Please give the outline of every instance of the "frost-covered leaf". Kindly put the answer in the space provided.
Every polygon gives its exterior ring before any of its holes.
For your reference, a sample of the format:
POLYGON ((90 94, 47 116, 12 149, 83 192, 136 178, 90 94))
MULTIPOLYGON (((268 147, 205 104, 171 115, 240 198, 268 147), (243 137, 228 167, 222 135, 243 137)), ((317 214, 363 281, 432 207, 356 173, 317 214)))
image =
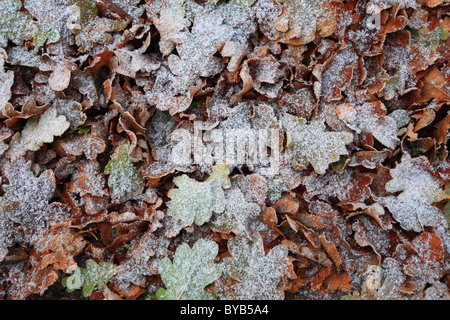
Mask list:
POLYGON ((0 115, 3 116, 5 115, 5 107, 11 107, 8 101, 10 100, 12 94, 11 92, 11 88, 14 82, 14 72, 11 70, 5 72, 4 68, 4 64, 7 57, 6 53, 4 49, 0 49, 0 80, 1 84, 0 91, 0 115))
POLYGON ((444 264, 441 263, 444 258, 444 251, 442 239, 434 234, 426 232, 423 232, 417 236, 411 241, 397 246, 394 258, 399 261, 403 272, 411 284, 418 289, 423 289, 427 283, 433 283, 442 277, 445 272, 444 264))
POLYGON ((394 250, 396 245, 398 244, 398 240, 395 236, 391 230, 384 230, 377 225, 375 221, 367 216, 362 215, 357 217, 352 225, 352 228, 355 232, 355 240, 361 247, 370 246, 376 253, 380 257, 380 261, 382 261, 381 258, 387 257, 391 255, 394 250))
POLYGON ((341 173, 337 173, 333 171, 328 172, 323 175, 319 175, 314 173, 304 178, 304 184, 306 188, 305 199, 309 200, 315 197, 317 197, 322 200, 327 200, 331 197, 336 197, 343 202, 363 202, 371 195, 368 186, 373 180, 368 176, 354 171, 350 169, 346 169, 341 173))
POLYGON ((222 299, 239 300, 276 300, 284 298, 284 285, 287 277, 296 278, 291 272, 292 263, 288 256, 288 249, 283 245, 278 245, 272 248, 267 255, 264 250, 262 237, 256 233, 250 242, 244 238, 233 238, 228 241, 228 246, 231 256, 223 259, 223 268, 224 272, 223 276, 216 284, 218 296, 222 299))
POLYGON ((58 280, 58 274, 43 260, 36 262, 31 266, 27 266, 23 263, 15 264, 10 268, 7 280, 10 284, 9 288, 12 294, 8 295, 8 299, 15 300, 25 300, 30 296, 34 294, 43 295, 47 288, 58 280))
POLYGON ((164 2, 164 6, 161 8, 159 17, 154 18, 154 23, 156 27, 161 35, 159 46, 161 53, 165 56, 171 53, 175 46, 186 41, 186 33, 182 32, 185 29, 191 25, 190 21, 185 17, 186 13, 184 0, 169 0, 164 2))
POLYGON ((393 149, 397 144, 397 123, 390 117, 386 117, 386 108, 379 100, 378 102, 366 103, 354 106, 355 112, 356 112, 355 119, 350 119, 346 121, 349 127, 353 129, 358 133, 362 132, 365 133, 370 133, 381 143, 389 148, 393 149))
POLYGON ((59 39, 59 34, 56 30, 51 27, 49 27, 42 29, 38 29, 33 32, 34 42, 37 48, 43 46, 48 40, 48 43, 54 43, 58 41, 59 39))
POLYGON ((399 5, 398 9, 411 8, 417 8, 418 6, 418 2, 420 1, 414 0, 403 0, 399 1, 395 0, 370 0, 367 5, 366 9, 367 13, 372 14, 377 14, 381 12, 381 10, 387 9, 397 4, 399 5))
POLYGON ((168 65, 172 73, 177 76, 183 87, 187 90, 192 87, 198 85, 201 77, 210 77, 220 72, 224 66, 222 59, 214 56, 222 42, 229 40, 232 34, 232 29, 228 26, 222 23, 223 19, 220 14, 213 12, 207 15, 202 13, 196 16, 191 32, 184 31, 186 40, 176 47, 178 55, 172 54, 168 56, 168 65))
POLYGON ((2 262, 8 253, 8 247, 10 247, 16 243, 23 241, 23 235, 21 231, 17 230, 19 226, 18 224, 11 220, 3 210, 3 201, 0 197, 0 262, 2 262))
POLYGON ((91 161, 84 161, 79 163, 77 170, 73 175, 70 183, 68 183, 68 191, 73 193, 77 193, 81 196, 88 194, 98 197, 105 196, 109 194, 105 188, 105 176, 103 172, 101 172, 100 164, 95 160, 91 161))
POLYGON ((422 232, 426 226, 430 226, 446 228, 448 227, 448 223, 444 217, 442 211, 436 207, 419 199, 412 199, 407 202, 402 201, 397 197, 389 196, 377 200, 380 204, 388 208, 395 220, 399 222, 402 228, 406 230, 411 230, 417 232, 422 232))
POLYGON ((63 156, 74 155, 78 156, 84 154, 86 158, 92 160, 105 151, 107 141, 106 138, 106 127, 100 123, 95 123, 90 127, 79 127, 80 134, 73 133, 69 134, 65 137, 54 142, 54 150, 63 156))
POLYGON ((406 85, 405 82, 405 78, 400 76, 401 75, 400 71, 397 71, 394 75, 389 77, 381 81, 384 83, 383 89, 378 93, 379 98, 385 98, 383 99, 389 100, 393 99, 396 95, 403 94, 406 85))
POLYGON ((9 184, 3 186, 5 193, 3 197, 3 211, 11 220, 21 225, 32 237, 37 236, 51 226, 61 223, 66 219, 68 214, 67 208, 60 203, 56 202, 50 202, 56 187, 55 177, 52 170, 43 171, 38 177, 30 169, 30 164, 25 162, 22 157, 17 157, 12 160, 11 164, 6 167, 6 177, 8 178, 9 184))
POLYGON ((211 167, 212 174, 204 181, 200 182, 185 175, 174 178, 174 182, 177 188, 172 189, 167 193, 171 200, 167 203, 168 209, 168 214, 181 221, 183 226, 189 226, 194 223, 199 226, 210 220, 213 213, 221 214, 225 209, 225 200, 224 189, 230 188, 231 185, 228 177, 229 171, 225 163, 211 167))
POLYGON ((178 123, 170 116, 169 112, 164 112, 157 110, 147 126, 147 133, 152 151, 152 155, 155 161, 148 166, 145 165, 139 168, 145 178, 149 177, 151 178, 160 177, 172 173, 176 170, 182 172, 193 172, 194 166, 184 160, 182 155, 180 161, 177 149, 177 145, 179 145, 179 135, 177 138, 177 132, 190 132, 191 130, 185 122, 178 123))
POLYGON ((212 227, 216 232, 228 233, 232 232, 239 236, 249 236, 249 224, 250 220, 258 216, 261 210, 258 204, 252 203, 246 201, 242 192, 237 188, 235 187, 225 191, 225 195, 226 203, 224 212, 216 214, 213 217, 210 221, 212 227))
POLYGON ((269 147, 273 148, 275 153, 275 142, 271 135, 275 132, 278 134, 282 126, 275 115, 275 110, 268 104, 264 103, 252 104, 254 103, 243 102, 234 107, 230 112, 229 116, 219 124, 218 129, 224 131, 224 140, 226 145, 230 141, 236 142, 236 150, 226 150, 224 156, 231 170, 235 166, 239 167, 245 164, 250 168, 261 174, 266 170, 269 163, 274 162, 273 157, 269 157, 269 154, 262 147, 269 147), (257 140, 260 145, 257 149, 252 147, 257 140))
POLYGON ((121 48, 114 51, 116 55, 119 59, 119 64, 117 70, 118 73, 135 79, 137 72, 142 72, 149 73, 158 69, 159 69, 160 65, 159 61, 149 55, 143 53, 147 47, 137 49, 127 48, 121 48))
POLYGON ((428 49, 434 54, 439 46, 440 41, 446 41, 449 36, 449 32, 445 28, 439 27, 430 32, 428 29, 419 30, 411 29, 411 39, 413 43, 420 45, 428 49))
POLYGON ((336 100, 340 100, 342 97, 341 93, 349 84, 353 76, 354 69, 356 68, 358 61, 358 56, 354 50, 350 46, 343 49, 327 60, 323 65, 316 68, 320 70, 320 96, 327 101, 336 100))
POLYGON ((123 201, 129 200, 137 196, 142 192, 144 185, 143 179, 141 175, 134 165, 135 160, 129 156, 129 152, 130 146, 129 142, 123 141, 119 143, 105 168, 105 173, 109 174, 108 181, 108 185, 111 189, 113 196, 123 201))
POLYGON ((305 44, 314 40, 316 33, 324 37, 330 35, 334 30, 336 22, 336 18, 334 10, 330 5, 328 0, 310 1, 312 0, 283 0, 278 2, 272 1, 258 1, 256 6, 258 18, 263 25, 262 30, 268 37, 278 39, 279 42, 288 43, 305 44))
POLYGON ((379 203, 386 206, 391 212, 393 216, 401 225, 405 230, 413 230, 417 232, 421 232, 424 226, 431 226, 447 228, 447 223, 441 211, 436 207, 432 205, 433 202, 442 200, 446 196, 440 188, 439 180, 432 176, 429 171, 430 169, 429 163, 426 157, 413 158, 408 154, 404 154, 400 162, 395 169, 390 170, 392 180, 387 182, 385 187, 387 192, 394 193, 401 192, 396 196, 390 196, 378 199, 379 203))
POLYGON ((268 54, 267 48, 263 47, 259 48, 257 47, 252 54, 250 59, 246 60, 243 64, 242 72, 248 68, 248 72, 252 79, 254 89, 258 92, 265 95, 270 98, 276 98, 283 84, 283 82, 286 78, 286 71, 284 65, 275 59, 273 55, 268 54))
POLYGON ((32 117, 27 122, 21 133, 16 133, 11 142, 7 155, 11 157, 19 155, 24 155, 28 150, 33 151, 39 150, 43 144, 53 142, 54 137, 62 135, 70 126, 70 122, 66 121, 66 116, 57 116, 57 110, 54 108, 50 108, 39 117, 32 117))
POLYGON ((186 88, 184 82, 170 71, 167 64, 163 64, 156 72, 156 79, 152 88, 146 92, 146 96, 150 104, 155 105, 160 110, 164 111, 169 110, 170 114, 173 115, 186 110, 191 104, 194 94, 200 89, 201 85, 196 83, 193 87, 186 88))
POLYGON ((218 253, 218 246, 215 242, 199 239, 191 248, 185 243, 178 246, 172 262, 167 257, 162 260, 160 264, 159 273, 167 289, 158 289, 157 296, 159 300, 205 300, 214 298, 211 293, 205 291, 205 287, 218 279, 222 272, 221 267, 213 262, 218 253))
POLYGON ((287 133, 287 145, 293 147, 293 163, 294 167, 304 168, 310 163, 317 173, 321 174, 325 173, 330 163, 337 161, 340 155, 348 154, 345 144, 352 142, 353 138, 351 134, 347 132, 335 132, 327 131, 324 123, 320 120, 315 120, 307 124, 305 119, 296 117, 288 114, 284 114, 282 121, 284 127, 287 133))
POLYGON ((136 20, 138 20, 141 16, 145 9, 144 7, 139 5, 140 1, 141 0, 109 0, 108 2, 112 3, 113 5, 118 7, 131 17, 136 20))
POLYGON ((27 33, 29 33, 31 25, 31 18, 29 14, 20 10, 22 6, 22 2, 19 0, 4 0, 0 2, 0 46, 5 47, 8 43, 9 39, 17 45, 21 45, 27 33))
POLYGON ((41 60, 41 58, 35 50, 29 50, 24 46, 17 46, 9 48, 8 53, 8 57, 7 61, 11 64, 17 64, 29 67, 38 68, 41 60))
POLYGON ((75 34, 75 41, 78 46, 80 51, 86 51, 90 50, 99 44, 106 44, 112 42, 112 36, 108 33, 110 32, 123 30, 128 24, 126 20, 115 20, 98 16, 97 2, 90 0, 73 0, 77 20, 80 24, 74 24, 72 30, 75 34))
POLYGON ((85 123, 87 117, 83 110, 82 105, 78 102, 71 99, 62 99, 58 98, 53 101, 52 105, 57 111, 58 116, 62 115, 66 117, 66 119, 70 124, 70 129, 75 129, 85 123))
POLYGON ((188 2, 192 7, 189 11, 189 15, 193 22, 191 30, 188 30, 189 20, 183 16, 188 15, 184 2, 166 2, 161 9, 161 16, 155 18, 156 25, 162 34, 160 44, 162 54, 168 54, 167 62, 168 70, 164 67, 158 70, 155 83, 147 95, 150 103, 155 104, 159 110, 169 110, 172 115, 187 109, 191 104, 194 94, 204 86, 203 79, 207 77, 211 77, 223 70, 225 63, 217 54, 218 50, 225 57, 230 57, 228 68, 234 71, 247 51, 247 38, 252 29, 246 26, 248 21, 242 18, 249 12, 248 7, 252 1, 230 1, 226 4, 208 5, 204 8, 193 2, 188 2), (175 46, 177 54, 171 53, 175 46))
POLYGON ((429 162, 427 158, 422 156, 422 157, 413 158, 408 154, 403 154, 401 161, 395 168, 390 170, 392 178, 386 185, 386 191, 393 193, 402 192, 398 195, 398 199, 404 202, 415 199, 430 203, 441 200, 445 193, 440 188, 439 180, 431 175, 429 162))
POLYGON ((68 0, 25 0, 24 6, 37 21, 33 26, 33 41, 36 47, 41 47, 46 43, 56 43, 61 37, 65 37, 69 32, 67 25, 67 21, 69 17, 68 7, 72 5, 72 1, 68 0))
POLYGON ((149 276, 158 274, 159 265, 161 260, 169 254, 168 247, 170 243, 169 239, 157 236, 150 232, 148 232, 132 243, 132 247, 127 253, 127 258, 121 265, 117 273, 114 277, 111 282, 120 289, 124 290, 132 284, 140 286, 144 286, 146 282, 146 277, 149 276))
POLYGON ((41 253, 43 259, 47 260, 55 269, 67 272, 76 268, 77 264, 74 259, 75 256, 81 253, 86 244, 86 242, 81 235, 66 227, 61 227, 53 229, 43 237, 39 237, 34 244, 34 248, 41 253))
POLYGON ((111 263, 107 262, 100 262, 97 264, 94 260, 90 259, 86 263, 86 268, 77 267, 71 275, 63 279, 63 284, 67 289, 68 292, 72 292, 75 290, 82 289, 83 295, 85 297, 89 297, 95 289, 102 289, 117 272, 117 266, 111 263))

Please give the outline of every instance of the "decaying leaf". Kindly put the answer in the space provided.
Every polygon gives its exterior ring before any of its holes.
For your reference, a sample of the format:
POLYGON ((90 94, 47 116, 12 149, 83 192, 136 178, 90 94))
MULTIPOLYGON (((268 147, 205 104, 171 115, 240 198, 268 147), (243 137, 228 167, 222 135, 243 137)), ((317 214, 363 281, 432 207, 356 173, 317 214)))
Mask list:
POLYGON ((403 228, 418 232, 422 231, 424 226, 437 226, 448 228, 447 223, 442 214, 441 210, 431 204, 436 201, 440 201, 445 196, 443 191, 440 188, 439 181, 429 173, 429 164, 427 159, 422 157, 414 158, 407 154, 402 157, 402 161, 393 169, 390 172, 393 179, 386 183, 386 191, 393 193, 400 192, 399 196, 389 196, 379 200, 381 204, 386 205, 388 209, 392 212, 394 218, 399 221, 403 228))

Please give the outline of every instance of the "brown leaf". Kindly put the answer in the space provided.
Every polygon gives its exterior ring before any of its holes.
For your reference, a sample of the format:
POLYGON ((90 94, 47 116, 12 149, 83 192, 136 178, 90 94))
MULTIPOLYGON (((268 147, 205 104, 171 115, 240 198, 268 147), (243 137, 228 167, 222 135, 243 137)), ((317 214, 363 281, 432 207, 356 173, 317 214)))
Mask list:
POLYGON ((350 293, 352 286, 350 283, 353 279, 346 271, 338 273, 336 271, 332 270, 331 274, 325 279, 323 283, 327 290, 332 291, 336 291, 336 289, 339 293, 346 294, 350 293))
POLYGON ((41 255, 42 262, 46 260, 47 266, 53 266, 56 270, 61 270, 66 273, 75 269, 77 265, 74 259, 77 255, 81 253, 86 243, 82 236, 78 235, 68 228, 66 227, 53 228, 49 233, 44 236, 39 238, 34 244, 35 248, 41 255))
POLYGON ((85 155, 87 159, 92 160, 96 158, 98 154, 103 153, 105 150, 107 142, 106 137, 107 129, 102 123, 98 122, 92 124, 90 132, 81 134, 71 134, 64 138, 56 140, 53 144, 55 151, 59 154, 64 157, 71 155, 79 156, 83 154, 85 155))
POLYGON ((340 270, 340 266, 341 260, 339 254, 339 253, 336 247, 332 242, 327 240, 325 234, 323 233, 319 236, 319 240, 322 246, 327 253, 327 254, 333 262, 337 270, 340 270))

